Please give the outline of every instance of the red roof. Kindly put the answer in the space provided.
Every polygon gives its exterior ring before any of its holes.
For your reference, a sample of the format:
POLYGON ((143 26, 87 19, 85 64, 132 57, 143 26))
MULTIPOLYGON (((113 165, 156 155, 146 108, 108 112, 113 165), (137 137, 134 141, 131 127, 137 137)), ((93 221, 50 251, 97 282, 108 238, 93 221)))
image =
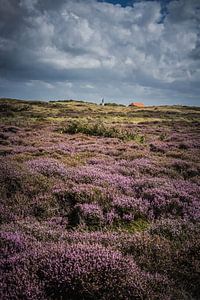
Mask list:
POLYGON ((144 107, 144 103, 140 102, 133 102, 128 106, 142 107, 144 107))

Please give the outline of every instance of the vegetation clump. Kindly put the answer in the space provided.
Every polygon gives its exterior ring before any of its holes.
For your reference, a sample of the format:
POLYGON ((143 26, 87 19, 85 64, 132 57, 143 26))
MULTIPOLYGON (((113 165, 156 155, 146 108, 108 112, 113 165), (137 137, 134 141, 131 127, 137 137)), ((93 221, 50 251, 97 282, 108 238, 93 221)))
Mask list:
POLYGON ((72 134, 81 133, 89 135, 102 137, 113 138, 118 138, 122 140, 136 140, 141 142, 142 144, 144 141, 144 136, 140 136, 137 134, 133 133, 130 131, 124 129, 120 129, 115 127, 106 125, 101 122, 99 123, 87 123, 75 121, 71 122, 69 125, 61 129, 61 132, 64 133, 72 134))

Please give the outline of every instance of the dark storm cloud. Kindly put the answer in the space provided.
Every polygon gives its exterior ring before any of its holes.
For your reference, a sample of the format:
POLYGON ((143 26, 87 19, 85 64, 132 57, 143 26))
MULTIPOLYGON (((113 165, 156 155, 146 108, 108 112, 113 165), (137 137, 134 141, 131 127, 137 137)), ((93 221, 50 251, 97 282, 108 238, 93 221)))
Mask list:
POLYGON ((115 100, 123 100, 127 102, 134 97, 146 101, 150 104, 156 103, 156 101, 167 102, 169 98, 176 103, 198 104, 198 96, 200 92, 200 32, 199 0, 158 1, 118 1, 122 6, 95 0, 64 0, 60 1, 46 0, 0 0, 0 9, 1 13, 0 24, 0 96, 25 97, 29 94, 29 98, 54 97, 63 98, 70 97, 97 100, 102 96, 115 100))

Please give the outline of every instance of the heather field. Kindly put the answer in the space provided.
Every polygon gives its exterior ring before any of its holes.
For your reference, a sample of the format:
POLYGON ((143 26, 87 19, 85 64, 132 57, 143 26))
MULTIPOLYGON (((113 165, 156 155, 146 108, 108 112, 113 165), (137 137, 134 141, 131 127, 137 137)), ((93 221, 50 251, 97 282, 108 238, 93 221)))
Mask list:
POLYGON ((1 99, 0 104, 0 221, 1 227, 0 238, 1 242, 0 273, 0 300, 23 299, 32 300, 45 299, 76 300, 175 299, 200 299, 200 121, 200 107, 168 106, 137 108, 111 104, 103 106, 79 101, 36 102, 1 99))

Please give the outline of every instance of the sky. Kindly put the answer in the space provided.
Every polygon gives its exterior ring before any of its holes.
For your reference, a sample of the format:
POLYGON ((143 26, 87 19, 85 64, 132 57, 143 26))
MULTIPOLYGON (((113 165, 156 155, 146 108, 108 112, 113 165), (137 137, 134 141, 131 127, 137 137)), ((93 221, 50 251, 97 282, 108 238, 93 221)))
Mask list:
POLYGON ((134 0, 112 0, 108 1, 84 0, 0 0, 0 97, 27 99, 50 100, 73 99, 100 102, 103 97, 106 102, 112 102, 128 104, 133 101, 143 102, 147 105, 168 105, 175 104, 200 106, 200 0, 156 0, 152 1, 134 0))

